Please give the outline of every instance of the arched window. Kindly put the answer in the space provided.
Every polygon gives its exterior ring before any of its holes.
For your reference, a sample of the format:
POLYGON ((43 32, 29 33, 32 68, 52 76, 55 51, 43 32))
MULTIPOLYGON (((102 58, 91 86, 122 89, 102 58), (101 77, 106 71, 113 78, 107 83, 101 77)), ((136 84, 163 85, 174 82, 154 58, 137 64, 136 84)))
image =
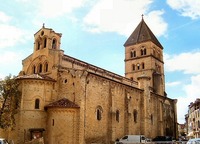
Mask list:
POLYGON ((138 110, 134 109, 133 114, 134 122, 137 123, 137 111, 138 110))
POLYGON ((116 121, 119 122, 119 110, 116 110, 116 121))
POLYGON ((36 74, 36 66, 34 64, 33 68, 32 72, 34 73, 32 74, 36 74))
POLYGON ((40 100, 39 99, 35 99, 35 109, 39 109, 40 105, 40 100))
POLYGON ((144 53, 143 49, 139 50, 141 51, 141 55, 144 55, 144 53))
POLYGON ((144 48, 144 55, 146 55, 146 48, 144 48))
POLYGON ((56 49, 56 46, 57 40, 54 38, 52 42, 52 49, 56 49))
POLYGON ((102 111, 103 113, 101 106, 98 106, 96 109, 96 117, 98 121, 99 119, 99 122, 102 118, 102 111))
POLYGON ((138 71, 140 68, 140 64, 138 62, 137 67, 138 71))
POLYGON ((147 51, 146 53, 146 49, 143 45, 140 51, 141 51, 141 56, 146 55, 147 51))
POLYGON ((131 54, 130 52, 131 55, 131 59, 133 56, 133 51, 131 51, 131 54))
POLYGON ((44 66, 44 72, 48 72, 48 63, 46 62, 44 66))
POLYGON ((142 69, 145 69, 145 65, 146 64, 142 63, 142 69))
POLYGON ((39 64, 39 70, 38 68, 39 71, 37 72, 41 73, 42 71, 42 64, 39 64))
POLYGON ((41 49, 40 48, 40 42, 38 40, 37 45, 37 50, 41 49))
POLYGON ((136 51, 133 51, 132 49, 131 54, 131 58, 134 57, 136 57, 136 51))
POLYGON ((97 111, 97 120, 101 120, 101 112, 98 108, 97 111))
POLYGON ((133 72, 135 69, 135 64, 133 64, 132 66, 133 72))
POLYGON ((47 38, 44 38, 44 48, 46 48, 47 42, 47 38))

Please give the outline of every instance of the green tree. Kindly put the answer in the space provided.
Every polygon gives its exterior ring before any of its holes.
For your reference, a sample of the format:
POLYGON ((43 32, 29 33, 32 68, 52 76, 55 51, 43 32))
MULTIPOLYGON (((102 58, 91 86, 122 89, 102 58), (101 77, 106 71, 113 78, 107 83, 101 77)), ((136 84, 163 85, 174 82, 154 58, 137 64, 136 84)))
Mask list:
POLYGON ((18 112, 18 110, 20 103, 21 93, 19 90, 19 83, 14 76, 8 75, 4 80, 0 80, 0 97, 2 105, 0 109, 0 127, 4 129, 9 129, 7 128, 13 129, 15 125, 15 119, 14 115, 18 112))

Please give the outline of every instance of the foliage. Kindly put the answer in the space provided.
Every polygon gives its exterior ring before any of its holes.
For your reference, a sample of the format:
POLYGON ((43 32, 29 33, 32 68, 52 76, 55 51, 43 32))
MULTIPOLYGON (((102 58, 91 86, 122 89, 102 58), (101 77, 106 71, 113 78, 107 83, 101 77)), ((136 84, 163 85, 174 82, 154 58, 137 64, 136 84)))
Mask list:
POLYGON ((20 101, 21 93, 19 90, 19 83, 14 76, 8 75, 4 80, 0 80, 0 100, 2 105, 0 111, 0 127, 4 129, 8 129, 9 128, 13 129, 15 125, 15 120, 14 115, 16 114, 19 107, 20 101))

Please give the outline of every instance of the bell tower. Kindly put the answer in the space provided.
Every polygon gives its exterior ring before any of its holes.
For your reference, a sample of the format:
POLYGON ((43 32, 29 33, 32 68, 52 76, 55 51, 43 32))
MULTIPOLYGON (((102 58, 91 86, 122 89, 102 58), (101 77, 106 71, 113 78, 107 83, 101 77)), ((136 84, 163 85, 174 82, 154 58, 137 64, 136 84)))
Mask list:
POLYGON ((44 23, 43 26, 39 31, 34 34, 35 41, 34 44, 34 52, 40 51, 41 53, 41 50, 49 49, 60 50, 60 42, 62 34, 61 33, 57 33, 53 31, 53 30, 49 28, 45 28, 44 23))
POLYGON ((165 95, 165 91, 164 72, 163 51, 163 47, 162 46, 150 29, 147 25, 142 17, 141 21, 133 32, 127 40, 124 45, 125 49, 125 77, 126 77, 133 80, 138 80, 138 78, 142 76, 149 77, 150 81, 150 88, 153 92, 163 96, 165 95))
POLYGON ((42 27, 42 28, 34 34, 34 43, 33 52, 30 56, 23 60, 23 68, 22 72, 19 72, 23 75, 29 75, 36 74, 45 75, 50 77, 56 79, 58 66, 59 66, 63 55, 64 51, 60 49, 61 38, 62 34, 60 33, 55 32, 53 29, 49 28, 45 28, 44 23, 42 27))

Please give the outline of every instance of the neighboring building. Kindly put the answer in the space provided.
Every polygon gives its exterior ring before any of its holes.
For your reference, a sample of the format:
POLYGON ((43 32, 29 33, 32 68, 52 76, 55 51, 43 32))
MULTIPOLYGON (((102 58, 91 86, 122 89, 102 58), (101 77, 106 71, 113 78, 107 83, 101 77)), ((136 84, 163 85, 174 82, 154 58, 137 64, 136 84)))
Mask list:
MULTIPOLYGON (((186 133, 188 136, 188 119, 189 115, 187 114, 185 114, 185 121, 186 133)), ((187 138, 188 140, 188 137, 187 138)))
POLYGON ((200 138, 200 100, 199 98, 193 103, 192 101, 188 107, 189 108, 188 113, 187 121, 188 125, 188 135, 186 135, 190 138, 200 138))
POLYGON ((153 138, 157 136, 164 135, 172 136, 177 138, 177 114, 176 106, 177 100, 168 98, 165 89, 164 67, 163 54, 163 47, 159 42, 146 24, 143 18, 124 45, 125 49, 125 77, 119 75, 64 54, 64 51, 60 49, 61 38, 61 34, 55 32, 51 29, 43 27, 34 35, 35 40, 33 53, 22 61, 23 68, 18 77, 18 79, 21 84, 20 88, 22 93, 20 112, 16 116, 17 124, 15 130, 9 133, 9 139, 13 139, 16 144, 21 144, 25 141, 35 138, 44 137, 45 144, 58 144, 56 143, 67 144, 104 143, 108 144, 112 143, 117 139, 127 134, 144 135, 149 138, 153 138))
POLYGON ((181 140, 187 140, 186 135, 187 137, 187 125, 185 124, 178 124, 178 128, 179 138, 179 140, 183 141, 181 140))

